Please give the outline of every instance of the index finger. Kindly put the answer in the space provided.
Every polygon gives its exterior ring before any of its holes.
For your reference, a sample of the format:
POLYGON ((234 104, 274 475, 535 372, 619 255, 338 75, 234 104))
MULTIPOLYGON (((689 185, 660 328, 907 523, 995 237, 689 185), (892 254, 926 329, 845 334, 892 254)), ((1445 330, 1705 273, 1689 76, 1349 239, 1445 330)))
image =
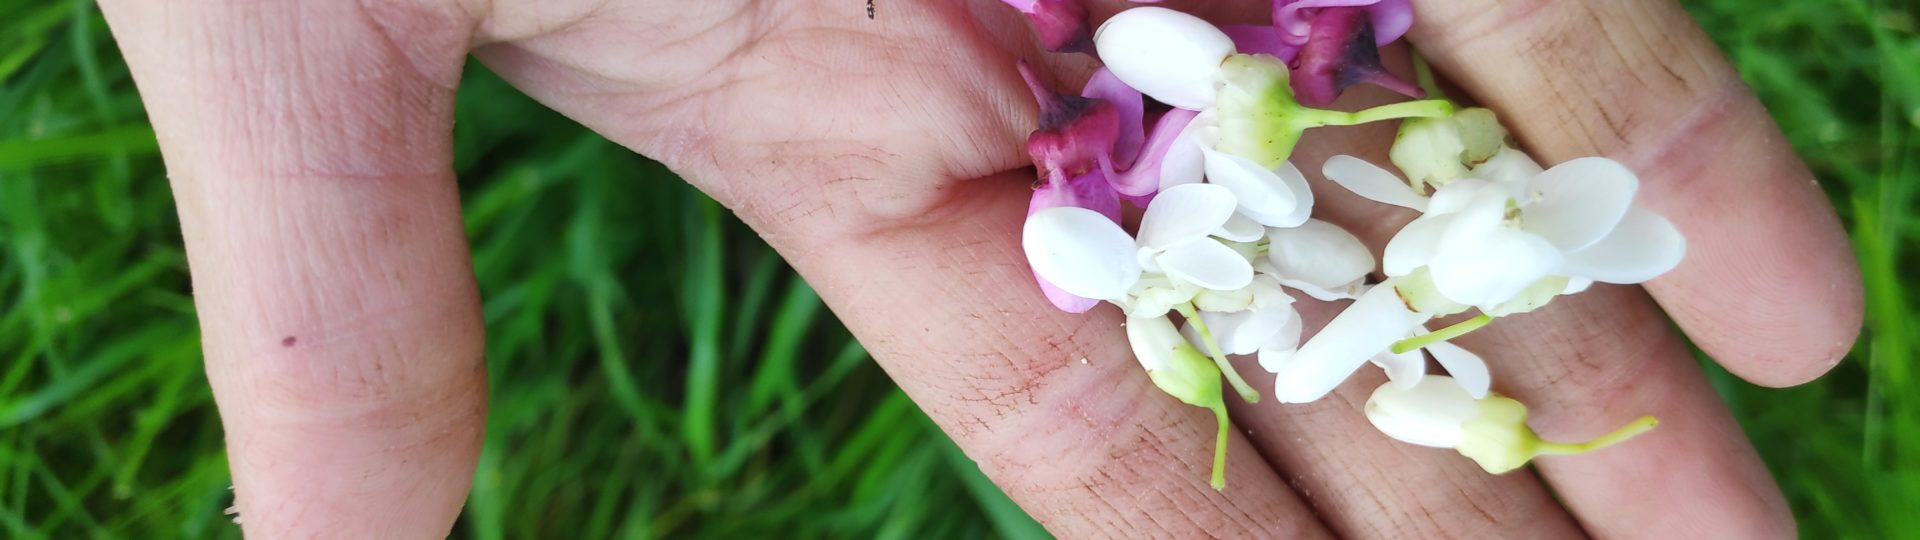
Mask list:
POLYGON ((1409 37, 1453 80, 1497 112, 1534 155, 1549 163, 1587 155, 1603 155, 1623 162, 1642 176, 1640 201, 1673 221, 1689 240, 1687 257, 1677 269, 1645 286, 1697 344, 1731 371, 1754 383, 1773 386, 1795 385, 1823 374, 1848 352, 1861 327, 1863 294, 1856 260, 1830 202, 1762 106, 1683 9, 1671 0, 1571 1, 1415 0, 1420 17, 1409 37))

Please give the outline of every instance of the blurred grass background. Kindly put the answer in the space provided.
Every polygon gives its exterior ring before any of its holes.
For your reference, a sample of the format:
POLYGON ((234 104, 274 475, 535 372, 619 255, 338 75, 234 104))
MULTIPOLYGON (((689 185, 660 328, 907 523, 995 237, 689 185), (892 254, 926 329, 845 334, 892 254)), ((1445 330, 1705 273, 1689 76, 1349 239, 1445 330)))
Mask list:
MULTIPOLYGON (((473 538, 734 537, 1044 537, 881 373, 802 281, 732 216, 655 165, 539 107, 475 64, 459 94, 456 159, 489 332, 492 416, 471 500, 455 534, 473 538)), ((137 94, 97 11, 88 0, 0 0, 0 538, 238 537, 222 512, 231 498, 218 421, 200 365, 197 331, 173 204, 137 94)), ((1710 373, 1787 492, 1807 538, 1884 538, 1920 532, 1920 380, 1915 362, 1920 286, 1906 288, 1920 250, 1920 43, 1914 2, 1693 0, 1686 3, 1762 97, 1820 177, 1852 232, 1868 288, 1867 329, 1850 358, 1821 381, 1784 391, 1751 387, 1708 363, 1710 373)))

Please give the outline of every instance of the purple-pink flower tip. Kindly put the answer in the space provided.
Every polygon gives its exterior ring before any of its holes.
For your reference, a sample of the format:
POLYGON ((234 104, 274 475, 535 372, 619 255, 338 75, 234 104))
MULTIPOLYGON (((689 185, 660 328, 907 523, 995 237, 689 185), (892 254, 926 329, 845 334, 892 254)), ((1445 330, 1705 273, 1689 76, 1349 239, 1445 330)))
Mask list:
POLYGON ((1078 0, 1001 0, 1006 4, 1026 15, 1046 48, 1051 51, 1088 53, 1092 51, 1092 33, 1089 25, 1087 12, 1078 0))

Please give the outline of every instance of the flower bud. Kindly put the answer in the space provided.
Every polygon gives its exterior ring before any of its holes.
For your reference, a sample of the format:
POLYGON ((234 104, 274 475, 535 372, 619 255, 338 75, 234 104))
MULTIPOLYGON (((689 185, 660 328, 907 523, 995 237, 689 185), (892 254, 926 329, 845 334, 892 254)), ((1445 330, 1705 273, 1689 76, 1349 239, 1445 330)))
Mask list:
POLYGON ((1425 192, 1424 185, 1437 188, 1467 175, 1470 168, 1490 159, 1506 145, 1507 132, 1490 110, 1483 108, 1469 108, 1458 111, 1449 117, 1412 119, 1403 122, 1390 152, 1391 160, 1406 176, 1416 191, 1425 192))
POLYGON ((1582 454, 1616 444, 1653 428, 1658 422, 1652 417, 1643 417, 1611 433, 1587 442, 1570 444, 1544 441, 1526 424, 1527 408, 1519 401, 1494 393, 1477 400, 1452 377, 1433 375, 1405 389, 1393 383, 1383 385, 1372 394, 1365 407, 1366 416, 1382 433, 1400 441, 1424 446, 1455 449, 1490 473, 1499 474, 1522 467, 1536 456, 1582 454))

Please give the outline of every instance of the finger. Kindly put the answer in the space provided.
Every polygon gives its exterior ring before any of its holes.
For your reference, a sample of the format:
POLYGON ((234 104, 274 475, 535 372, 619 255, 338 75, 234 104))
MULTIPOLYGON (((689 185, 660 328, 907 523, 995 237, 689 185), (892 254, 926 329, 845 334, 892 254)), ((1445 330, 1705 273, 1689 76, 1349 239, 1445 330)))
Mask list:
POLYGON ((1496 110, 1535 156, 1548 163, 1592 154, 1617 158, 1642 175, 1640 202, 1670 218, 1689 239, 1687 257, 1677 269, 1646 287, 1693 340, 1731 371, 1758 384, 1781 386, 1802 383, 1825 372, 1849 350, 1862 324, 1862 291, 1854 256, 1827 199, 1766 112, 1684 10, 1670 0, 1578 1, 1415 1, 1419 19, 1410 38, 1446 73, 1476 98, 1496 110))
POLYGON ((450 164, 451 110, 465 43, 456 14, 404 5, 302 1, 273 3, 114 1, 103 5, 150 112, 172 180, 193 273, 209 376, 227 433, 238 509, 248 537, 429 538, 447 535, 468 490, 480 443, 485 405, 482 327, 450 164))
MULTIPOLYGON (((1153 386, 1129 350, 1118 311, 1108 306, 1083 315, 1059 313, 1040 294, 1018 244, 1030 172, 1016 172, 958 183, 941 190, 940 201, 913 220, 873 220, 848 200, 810 199, 794 193, 769 194, 788 208, 780 213, 742 215, 800 271, 895 380, 1009 495, 1061 537, 1324 537, 1328 532, 1241 436, 1230 438, 1227 488, 1219 493, 1207 486, 1217 425, 1208 411, 1182 404, 1153 386), (817 231, 843 230, 847 222, 864 224, 850 233, 821 234, 817 231)), ((746 207, 776 208, 771 202, 746 207)))

